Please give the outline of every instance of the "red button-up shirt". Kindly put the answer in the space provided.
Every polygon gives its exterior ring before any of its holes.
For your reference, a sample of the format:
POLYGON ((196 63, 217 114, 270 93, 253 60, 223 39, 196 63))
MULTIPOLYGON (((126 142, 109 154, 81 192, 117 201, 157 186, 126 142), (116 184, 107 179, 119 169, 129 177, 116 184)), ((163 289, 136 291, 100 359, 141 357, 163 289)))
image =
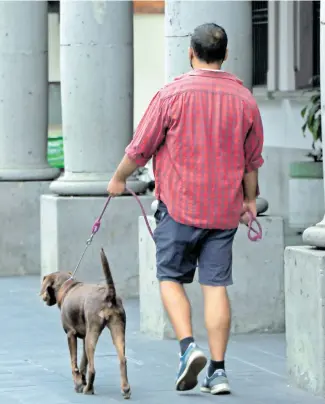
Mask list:
POLYGON ((229 229, 238 227, 243 200, 243 190, 242 183, 244 174, 262 167, 263 128, 257 103, 249 90, 244 87, 241 81, 231 74, 222 71, 194 70, 177 78, 156 93, 138 126, 132 141, 126 149, 128 157, 142 167, 153 157, 156 197, 165 203, 172 218, 179 223, 207 229, 229 229))

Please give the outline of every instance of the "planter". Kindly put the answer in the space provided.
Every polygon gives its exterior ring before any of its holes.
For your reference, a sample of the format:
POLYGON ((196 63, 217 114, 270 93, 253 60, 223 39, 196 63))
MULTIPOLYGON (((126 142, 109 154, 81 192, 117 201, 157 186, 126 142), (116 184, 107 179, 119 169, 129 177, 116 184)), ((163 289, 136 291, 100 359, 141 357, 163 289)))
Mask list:
POLYGON ((289 227, 296 230, 298 232, 302 232, 308 227, 321 221, 324 215, 324 196, 323 173, 323 162, 292 162, 290 166, 289 193, 289 227))

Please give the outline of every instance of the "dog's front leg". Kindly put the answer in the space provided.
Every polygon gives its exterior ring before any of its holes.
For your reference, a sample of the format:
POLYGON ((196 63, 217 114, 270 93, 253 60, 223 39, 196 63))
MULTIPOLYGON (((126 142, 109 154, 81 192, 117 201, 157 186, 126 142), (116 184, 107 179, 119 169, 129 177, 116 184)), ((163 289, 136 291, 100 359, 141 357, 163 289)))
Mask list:
POLYGON ((77 359, 77 338, 74 332, 71 331, 67 333, 68 343, 70 353, 71 363, 72 374, 74 382, 75 387, 75 391, 79 393, 83 391, 83 387, 82 378, 78 368, 77 359))

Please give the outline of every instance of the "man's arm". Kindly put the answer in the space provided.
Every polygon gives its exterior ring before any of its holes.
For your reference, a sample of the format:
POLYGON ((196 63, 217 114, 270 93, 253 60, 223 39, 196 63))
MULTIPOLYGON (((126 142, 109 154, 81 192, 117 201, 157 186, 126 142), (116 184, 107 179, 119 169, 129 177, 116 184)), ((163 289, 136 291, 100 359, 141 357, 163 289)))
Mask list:
POLYGON ((168 119, 166 102, 160 98, 162 97, 158 91, 151 101, 136 130, 132 140, 125 150, 125 154, 114 175, 114 178, 119 181, 124 182, 138 167, 142 167, 146 165, 163 141, 165 136, 166 130, 168 123, 168 119))
POLYGON ((254 170, 244 175, 243 183, 244 191, 244 197, 246 201, 254 201, 259 194, 258 185, 258 170, 254 170))
POLYGON ((245 172, 243 180, 244 194, 246 201, 254 201, 259 194, 258 179, 258 169, 263 165, 264 161, 262 155, 263 146, 264 140, 263 127, 259 110, 256 104, 252 112, 253 114, 253 122, 249 132, 246 139, 244 147, 245 153, 245 172))

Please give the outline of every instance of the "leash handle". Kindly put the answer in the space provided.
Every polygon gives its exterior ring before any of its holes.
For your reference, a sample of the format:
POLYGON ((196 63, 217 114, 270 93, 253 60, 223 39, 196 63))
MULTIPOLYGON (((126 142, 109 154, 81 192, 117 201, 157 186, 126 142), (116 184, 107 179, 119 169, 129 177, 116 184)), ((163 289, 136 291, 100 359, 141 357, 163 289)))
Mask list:
POLYGON ((249 211, 247 212, 250 218, 248 224, 248 237, 251 241, 255 242, 258 240, 262 239, 263 232, 262 231, 262 227, 260 223, 257 219, 252 213, 253 212, 249 211), (258 229, 255 229, 253 226, 254 222, 257 225, 258 229), (251 233, 255 233, 255 235, 253 234, 251 233))

